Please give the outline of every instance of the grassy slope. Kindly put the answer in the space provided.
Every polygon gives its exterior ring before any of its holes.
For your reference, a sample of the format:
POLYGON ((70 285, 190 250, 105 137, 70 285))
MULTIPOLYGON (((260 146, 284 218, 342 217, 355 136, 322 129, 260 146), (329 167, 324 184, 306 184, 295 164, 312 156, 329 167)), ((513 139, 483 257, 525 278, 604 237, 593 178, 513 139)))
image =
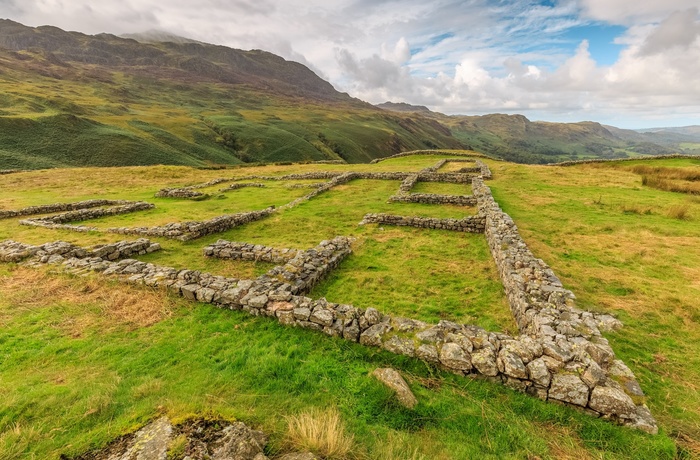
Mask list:
POLYGON ((412 121, 412 117, 389 113, 354 100, 323 101, 278 94, 247 86, 201 81, 184 81, 161 75, 147 76, 130 74, 110 68, 74 63, 67 67, 57 66, 40 55, 23 52, 21 58, 0 51, 0 86, 4 92, 0 97, 0 165, 5 168, 34 168, 77 166, 108 166, 170 164, 197 166, 246 162, 309 161, 341 158, 351 162, 363 162, 400 151, 425 148, 427 139, 441 147, 459 148, 461 144, 430 121, 412 121))
MULTIPOLYGON (((627 327, 609 337, 616 351, 636 371, 663 432, 654 438, 484 382, 462 379, 431 370, 421 363, 308 332, 280 327, 272 321, 185 302, 148 290, 132 292, 102 279, 55 276, 3 265, 0 280, 0 355, 0 458, 52 458, 98 446, 163 411, 175 417, 204 410, 246 420, 273 433, 272 450, 284 444, 284 416, 312 407, 339 406, 359 451, 373 458, 672 458, 678 454, 672 440, 677 437, 688 457, 694 440, 700 439, 697 383, 700 379, 697 291, 699 203, 687 197, 642 187, 639 175, 609 167, 544 168, 489 162, 496 177, 491 184, 496 198, 517 222, 525 239, 577 295, 582 307, 619 313, 627 327), (387 392, 367 374, 375 367, 387 365, 403 368, 421 403, 413 412, 399 408, 387 392), (687 202, 693 221, 679 221, 665 216, 667 207, 687 202), (633 205, 646 208, 639 214, 628 211, 633 205)), ((147 260, 247 277, 262 273, 269 265, 202 260, 199 250, 206 242, 222 238, 304 248, 339 233, 358 237, 354 253, 312 295, 436 321, 442 317, 513 330, 499 283, 482 236, 356 225, 366 210, 452 216, 470 209, 384 203, 399 182, 355 181, 280 215, 185 245, 163 240, 164 253, 149 255, 147 260)), ((162 215, 143 213, 106 219, 99 226, 199 215, 249 208, 294 198, 299 192, 275 183, 264 189, 241 189, 201 202, 149 198, 160 186, 194 183, 221 176, 348 168, 337 164, 202 172, 180 167, 66 170, 0 176, 3 192, 0 209, 91 197, 147 198, 156 203, 162 215)), ((84 234, 21 227, 11 220, 0 222, 0 237, 36 243, 60 239, 86 244, 120 239, 118 235, 84 234)), ((352 169, 417 170, 438 161, 435 157, 408 157, 352 169)))

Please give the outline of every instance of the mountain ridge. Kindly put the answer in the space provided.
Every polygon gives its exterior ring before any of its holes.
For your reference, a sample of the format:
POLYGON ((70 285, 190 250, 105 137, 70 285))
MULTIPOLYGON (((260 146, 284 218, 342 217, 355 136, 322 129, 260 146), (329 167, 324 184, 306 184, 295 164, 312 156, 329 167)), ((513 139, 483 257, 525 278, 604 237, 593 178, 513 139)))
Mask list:
MULTIPOLYGON (((0 19, 0 118, 0 165, 3 169, 72 166, 117 166, 131 164, 184 164, 194 166, 211 166, 252 162, 339 160, 363 162, 408 150, 435 149, 474 149, 491 156, 518 162, 545 163, 584 158, 610 158, 675 151, 671 138, 663 146, 648 140, 649 135, 637 133, 638 138, 620 136, 594 122, 566 124, 532 122, 522 115, 449 116, 431 111, 426 107, 394 102, 377 107, 341 92, 303 65, 262 50, 246 51, 198 42, 181 37, 174 41, 146 43, 110 34, 88 35, 51 26, 29 27, 10 20, 0 19)), ((151 38, 172 40, 176 36, 151 34, 151 38)))

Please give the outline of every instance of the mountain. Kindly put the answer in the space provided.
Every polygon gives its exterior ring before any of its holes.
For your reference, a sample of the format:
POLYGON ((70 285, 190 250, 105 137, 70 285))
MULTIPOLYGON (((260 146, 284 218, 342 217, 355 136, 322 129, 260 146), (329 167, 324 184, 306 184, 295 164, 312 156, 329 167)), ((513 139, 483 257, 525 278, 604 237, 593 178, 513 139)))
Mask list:
POLYGON ((397 103, 387 101, 381 104, 377 104, 375 106, 385 110, 397 112, 408 112, 427 113, 431 113, 431 111, 428 107, 424 106, 420 106, 408 104, 403 102, 397 103))
POLYGON ((182 44, 187 43, 194 43, 202 45, 207 45, 205 43, 180 36, 164 31, 154 29, 139 33, 123 34, 119 37, 135 40, 142 43, 154 44, 156 43, 169 42, 182 44))
POLYGON ((582 158, 612 158, 679 151, 693 152, 700 147, 689 133, 639 133, 588 122, 560 124, 531 121, 521 115, 449 116, 430 111, 427 107, 388 102, 377 107, 340 92, 303 65, 260 50, 245 51, 203 43, 159 31, 120 37, 109 34, 87 35, 50 26, 31 28, 13 21, 0 20, 0 169, 165 164, 178 164, 202 167, 254 162, 338 160, 362 162, 408 150, 447 148, 454 149, 470 148, 506 160, 533 163, 545 163, 582 158))
POLYGON ((362 162, 403 151, 430 147, 462 148, 447 128, 434 120, 389 113, 338 91, 306 67, 261 50, 244 51, 185 40, 149 43, 107 34, 87 35, 47 26, 32 28, 7 20, 0 21, 0 169, 98 165, 103 166, 166 164, 208 166, 254 162, 307 161, 334 159, 362 162))

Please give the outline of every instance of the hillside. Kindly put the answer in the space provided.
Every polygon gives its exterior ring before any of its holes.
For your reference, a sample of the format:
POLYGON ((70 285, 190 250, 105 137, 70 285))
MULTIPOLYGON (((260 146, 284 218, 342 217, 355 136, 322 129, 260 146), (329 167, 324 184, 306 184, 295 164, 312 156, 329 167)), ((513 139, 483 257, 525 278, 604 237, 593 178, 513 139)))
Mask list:
POLYGON ((533 122, 520 115, 448 116, 432 112, 428 108, 402 103, 384 103, 376 107, 339 92, 305 66, 259 50, 245 51, 203 43, 155 31, 124 38, 106 34, 92 36, 48 26, 33 28, 8 20, 0 20, 0 157, 0 169, 28 169, 68 166, 103 166, 175 164, 203 167, 256 162, 274 162, 336 160, 358 163, 404 151, 441 148, 471 148, 498 158, 527 163, 544 163, 587 158, 610 158, 681 151, 692 154, 698 150, 697 138, 684 133, 638 133, 587 122, 569 124, 533 122))
POLYGON ((652 133, 644 133, 607 126, 594 122, 558 123, 531 121, 522 115, 490 114, 481 116, 447 115, 430 111, 425 107, 399 103, 384 103, 377 106, 383 109, 399 113, 411 113, 433 118, 450 129, 454 137, 461 141, 465 147, 473 149, 494 157, 522 163, 547 163, 590 158, 622 158, 639 155, 660 155, 680 152, 688 154, 700 153, 700 144, 696 145, 692 144, 700 141, 700 137, 687 134, 676 134, 670 131, 656 131, 652 133))
POLYGON ((0 20, 0 164, 5 169, 68 166, 105 166, 163 164, 200 166, 254 162, 339 160, 362 162, 406 150, 430 147, 459 148, 462 144, 451 136, 449 130, 433 120, 390 114, 340 92, 302 65, 260 50, 246 51, 185 41, 146 43, 105 34, 91 36, 50 27, 30 28, 8 20, 0 20))

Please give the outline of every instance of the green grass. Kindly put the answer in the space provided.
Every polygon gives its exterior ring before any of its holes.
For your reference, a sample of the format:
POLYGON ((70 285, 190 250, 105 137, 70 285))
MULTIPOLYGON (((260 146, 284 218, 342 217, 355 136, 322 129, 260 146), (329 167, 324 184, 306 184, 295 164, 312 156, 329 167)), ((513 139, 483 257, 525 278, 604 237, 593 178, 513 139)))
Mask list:
MULTIPOLYGON (((38 308, 3 300, 0 307, 3 323, 2 403, 0 409, 0 450, 3 458, 58 458, 59 454, 71 455, 95 448, 163 413, 177 418, 192 413, 215 413, 224 417, 237 418, 271 433, 271 453, 283 445, 284 417, 309 408, 337 407, 357 443, 356 452, 369 458, 387 458, 379 452, 415 450, 426 458, 522 458, 535 455, 545 458, 585 447, 589 453, 610 458, 672 458, 674 447, 667 436, 651 437, 601 421, 570 409, 551 405, 487 382, 460 378, 434 371, 419 362, 303 330, 281 327, 271 320, 168 299, 171 316, 147 328, 105 322, 98 305, 67 303, 58 301, 38 308), (420 402, 413 411, 397 405, 391 393, 369 375, 375 367, 392 366, 403 370, 420 402), (69 322, 86 322, 78 336, 69 322)), ((78 291, 87 281, 61 277, 78 291)))
MULTIPOLYGON (((700 233, 697 217, 700 213, 700 201, 693 197, 643 187, 639 176, 626 169, 630 162, 602 165, 583 165, 566 168, 542 167, 521 167, 509 164, 493 166, 495 179, 491 184, 495 198, 517 223, 522 235, 535 253, 549 264, 567 287, 573 290, 581 307, 592 310, 614 312, 625 322, 625 328, 609 337, 614 350, 634 371, 648 397, 648 404, 663 426, 676 435, 697 441, 700 437, 700 397, 696 382, 700 381, 700 311, 696 300, 700 294, 700 250, 697 243, 700 233), (678 205, 686 209, 691 220, 679 220, 668 213, 678 205), (632 208, 645 212, 624 212, 632 208)), ((640 163, 655 166, 683 167, 696 160, 656 160, 640 163)))
POLYGON ((472 195, 471 184, 457 184, 449 183, 427 182, 419 182, 411 189, 411 193, 428 193, 448 195, 472 195))
MULTIPOLYGON (((158 291, 123 286, 102 278, 52 274, 38 278, 35 270, 0 265, 0 458, 55 458, 101 446, 163 412, 175 418, 194 413, 211 413, 240 419, 271 433, 271 455, 284 446, 284 418, 314 408, 337 407, 361 454, 369 458, 411 458, 413 451, 427 459, 499 458, 694 458, 699 432, 700 332, 698 250, 700 203, 692 197, 642 187, 639 176, 610 164, 562 168, 522 166, 488 161, 496 178, 489 183, 497 200, 514 219, 534 253, 546 261, 577 296, 580 308, 617 313, 626 327, 608 337, 618 355, 636 372, 662 433, 653 437, 519 394, 500 385, 448 375, 415 361, 306 331, 281 327, 272 320, 173 299, 158 291), (368 373, 383 365, 401 369, 420 401, 415 411, 404 410, 368 373), (669 208, 687 204, 691 221, 668 217, 669 208), (138 323, 148 306, 160 308, 156 319, 138 323), (651 212, 624 212, 635 207, 651 212)), ((164 251, 141 257, 145 261, 248 278, 264 273, 271 264, 206 259, 200 248, 220 238, 302 249, 337 235, 355 236, 354 252, 310 295, 430 321, 449 319, 515 332, 503 292, 483 236, 374 225, 357 226, 365 212, 454 217, 475 212, 472 208, 387 203, 400 181, 355 180, 294 208, 227 232, 186 243, 158 239, 164 251)), ((439 157, 404 157, 372 165, 300 165, 213 171, 174 167, 151 167, 41 171, 0 176, 0 209, 91 198, 145 199, 156 203, 161 214, 138 213, 102 219, 99 226, 203 218, 228 209, 256 209, 271 201, 285 202, 310 190, 287 190, 284 183, 267 182, 268 188, 235 190, 201 202, 150 198, 160 187, 199 183, 219 177, 326 170, 419 170, 436 162, 439 157)), ((61 239, 85 245, 124 239, 119 235, 57 231, 19 226, 16 219, 0 221, 0 236, 34 244, 61 239)), ((683 168, 683 159, 667 166, 683 168)))
POLYGON ((440 147, 461 148, 461 144, 433 122, 426 120, 412 120, 409 127, 402 115, 391 113, 349 100, 320 101, 310 98, 291 96, 240 85, 195 81, 184 82, 166 72, 137 76, 73 62, 71 69, 57 68, 36 55, 25 52, 26 62, 0 52, 0 62, 4 71, 0 78, 3 94, 0 104, 0 162, 8 168, 38 168, 84 166, 113 166, 170 164, 196 166, 217 165, 232 165, 248 162, 310 161, 328 159, 343 159, 352 163, 364 162, 401 151, 425 148, 427 140, 440 147), (56 73, 60 78, 44 76, 36 72, 36 65, 56 73))

